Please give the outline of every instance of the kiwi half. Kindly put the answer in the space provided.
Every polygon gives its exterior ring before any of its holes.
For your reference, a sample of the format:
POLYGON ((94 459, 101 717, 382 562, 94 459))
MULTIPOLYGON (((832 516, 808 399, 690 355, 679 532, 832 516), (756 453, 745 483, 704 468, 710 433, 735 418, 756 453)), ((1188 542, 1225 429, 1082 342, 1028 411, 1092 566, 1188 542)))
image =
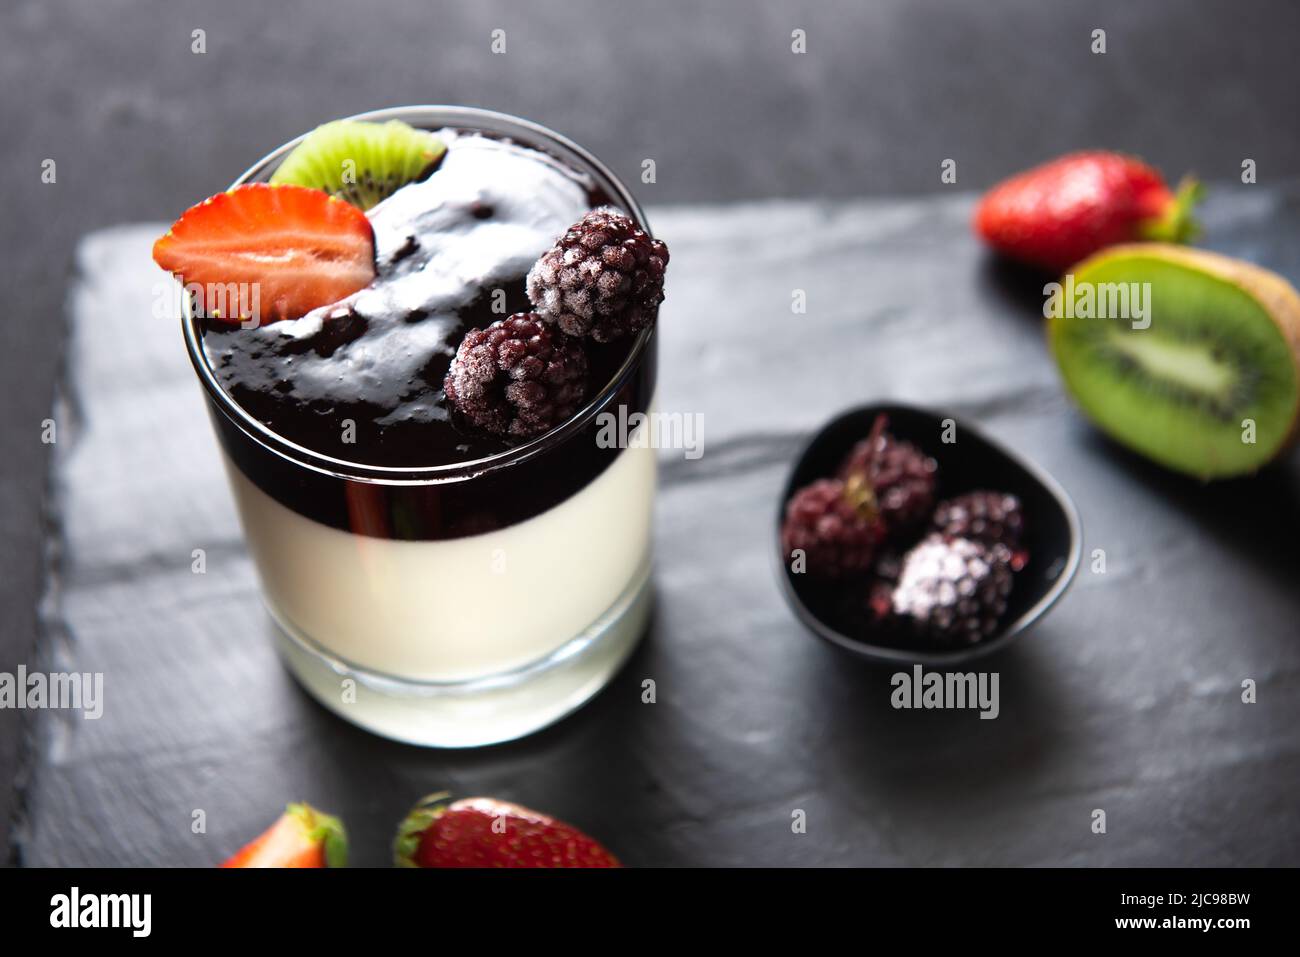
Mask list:
POLYGON ((423 178, 444 155, 446 147, 438 137, 397 120, 381 123, 341 120, 327 123, 310 132, 288 155, 270 179, 273 184, 290 184, 323 190, 363 210, 371 208, 402 186, 423 178))
POLYGON ((1207 480, 1251 473, 1276 457, 1295 435, 1300 408, 1300 294, 1281 276, 1249 263, 1205 251, 1158 243, 1113 246, 1072 268, 1075 305, 1084 289, 1115 291, 1105 284, 1139 284, 1131 292, 1146 284, 1149 326, 1123 318, 1097 318, 1068 315, 1066 285, 1049 300, 1049 342, 1066 387, 1086 415, 1110 437, 1164 466, 1207 480))

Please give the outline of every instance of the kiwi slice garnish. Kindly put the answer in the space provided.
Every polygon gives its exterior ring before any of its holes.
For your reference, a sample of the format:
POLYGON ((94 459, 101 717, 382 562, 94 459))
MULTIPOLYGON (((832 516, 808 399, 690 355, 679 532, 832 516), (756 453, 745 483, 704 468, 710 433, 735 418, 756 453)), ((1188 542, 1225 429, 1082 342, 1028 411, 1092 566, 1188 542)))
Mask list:
POLYGON ((1217 254, 1164 243, 1113 246, 1071 269, 1076 307, 1090 286, 1094 299, 1090 315, 1067 316, 1066 285, 1049 301, 1049 340, 1066 386, 1086 415, 1110 437, 1164 466, 1204 479, 1249 474, 1274 459, 1295 435, 1300 404, 1300 295, 1284 278, 1258 266, 1217 254), (1098 303, 1105 297, 1113 314, 1121 285, 1147 302, 1145 319, 1130 304, 1128 317, 1098 317, 1098 303))
POLYGON ((309 133, 288 155, 272 176, 271 183, 297 185, 323 190, 363 210, 369 209, 404 185, 421 179, 429 173, 444 154, 446 147, 438 137, 397 120, 380 123, 349 120, 328 122, 309 133))

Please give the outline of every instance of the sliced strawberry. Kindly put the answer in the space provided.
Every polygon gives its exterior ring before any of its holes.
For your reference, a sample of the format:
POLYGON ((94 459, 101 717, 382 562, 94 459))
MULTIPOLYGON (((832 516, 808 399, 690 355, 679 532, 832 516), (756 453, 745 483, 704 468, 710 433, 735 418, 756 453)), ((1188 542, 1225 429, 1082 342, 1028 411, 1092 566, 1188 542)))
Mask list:
POLYGON ((269 829, 222 864, 222 868, 317 868, 346 866, 347 837, 339 818, 324 814, 304 803, 288 805, 285 812, 269 829))
POLYGON ((570 825, 521 806, 488 798, 468 798, 449 803, 447 794, 435 794, 420 801, 401 824, 394 845, 395 863, 403 867, 436 868, 608 868, 621 866, 616 858, 595 840, 570 825))
POLYGON ((246 184, 212 197, 186 211, 153 246, 154 261, 186 284, 210 285, 249 284, 244 296, 222 296, 229 305, 225 315, 213 315, 214 309, 207 309, 209 317, 236 323, 257 319, 259 324, 300 317, 318 307, 335 302, 367 286, 375 275, 373 230, 364 212, 321 191, 297 185, 246 184), (257 304, 256 310, 238 308, 240 301, 257 304))

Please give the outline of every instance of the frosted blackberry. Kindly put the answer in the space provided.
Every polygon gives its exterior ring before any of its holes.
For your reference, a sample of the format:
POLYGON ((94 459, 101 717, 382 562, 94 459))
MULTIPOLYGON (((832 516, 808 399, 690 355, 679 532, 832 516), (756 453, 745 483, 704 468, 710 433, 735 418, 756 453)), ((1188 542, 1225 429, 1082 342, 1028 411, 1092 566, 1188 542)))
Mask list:
POLYGON ((563 422, 578 409, 586 393, 587 360, 580 343, 546 324, 534 313, 519 313, 480 329, 471 329, 462 340, 443 383, 447 399, 468 424, 501 436, 524 439, 540 434, 563 422))
POLYGON ((797 491, 787 505, 781 535, 785 558, 788 562, 796 550, 802 550, 806 558, 806 571, 811 576, 827 579, 840 579, 869 572, 885 532, 877 511, 839 479, 820 479, 797 491))
POLYGON ((847 482, 856 477, 870 488, 885 525, 893 532, 918 525, 928 516, 934 500, 937 462, 910 443, 897 439, 885 430, 888 421, 882 414, 875 421, 871 435, 856 444, 840 467, 839 477, 847 482))
POLYGON ((1024 520, 1020 501, 1015 495, 989 491, 974 491, 941 502, 936 506, 932 523, 935 531, 948 536, 965 538, 988 544, 1002 544, 1013 550, 1018 547, 1023 532, 1024 520))
POLYGON ((893 616, 916 637, 941 645, 968 645, 978 642, 994 633, 1005 610, 1015 580, 1008 550, 999 544, 990 546, 964 539, 931 535, 908 552, 904 560, 899 580, 892 593, 893 616))
POLYGON ((527 293, 537 313, 567 334, 580 337, 589 336, 601 344, 634 333, 651 324, 664 297, 663 284, 669 253, 664 243, 649 237, 633 220, 607 207, 590 212, 574 225, 532 267, 526 281, 527 293))

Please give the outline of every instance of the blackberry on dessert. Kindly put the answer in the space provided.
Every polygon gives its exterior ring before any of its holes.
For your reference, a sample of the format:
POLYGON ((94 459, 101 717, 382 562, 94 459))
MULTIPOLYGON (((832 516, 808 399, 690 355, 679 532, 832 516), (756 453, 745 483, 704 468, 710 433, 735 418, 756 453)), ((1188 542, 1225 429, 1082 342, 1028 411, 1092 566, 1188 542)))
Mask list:
POLYGON ((498 435, 522 439, 538 435, 563 422, 579 408, 586 394, 587 356, 577 341, 544 324, 536 313, 519 313, 482 329, 471 329, 462 340, 443 384, 447 398, 473 426, 498 435))
POLYGON ((663 282, 669 255, 665 243, 650 238, 632 219, 609 208, 591 211, 571 227, 557 243, 535 263, 527 278, 527 291, 537 313, 571 336, 589 336, 597 342, 610 342, 643 329, 652 322, 664 297, 663 282))

